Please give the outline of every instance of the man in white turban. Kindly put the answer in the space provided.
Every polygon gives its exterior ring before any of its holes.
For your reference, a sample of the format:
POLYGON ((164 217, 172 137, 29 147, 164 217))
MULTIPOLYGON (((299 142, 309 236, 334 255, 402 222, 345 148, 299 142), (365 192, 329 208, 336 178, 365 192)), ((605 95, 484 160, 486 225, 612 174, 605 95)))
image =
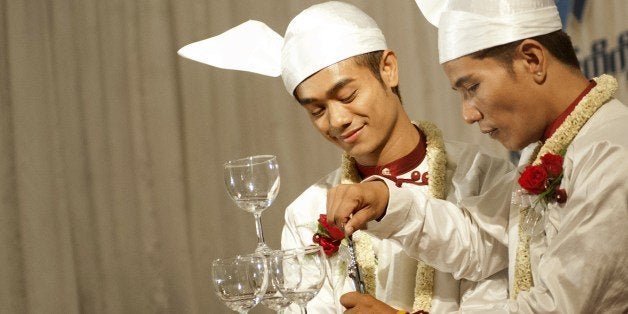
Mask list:
MULTIPOLYGON (((324 247, 333 266, 332 274, 343 273, 341 263, 335 263, 345 255, 346 239, 341 231, 326 230, 325 220, 319 217, 325 213, 329 189, 344 183, 356 183, 370 176, 377 175, 402 189, 422 191, 438 199, 475 202, 504 189, 504 185, 493 181, 512 169, 510 162, 480 153, 477 147, 459 143, 444 142, 438 129, 429 122, 412 123, 404 109, 399 95, 397 60, 395 53, 388 49, 384 36, 374 20, 353 5, 332 1, 310 7, 299 14, 290 23, 283 38, 260 22, 250 21, 215 37, 186 46, 180 52, 183 56, 215 66, 249 71, 272 76, 281 75, 288 92, 295 97, 310 117, 314 127, 329 141, 343 150, 342 165, 303 192, 286 210, 281 248, 293 248, 318 243, 324 247)), ((365 233, 359 232, 354 235, 355 247, 367 292, 386 302, 397 309, 439 313, 459 310, 461 306, 490 302, 506 296, 506 247, 493 237, 486 236, 485 253, 474 256, 454 254, 443 256, 443 263, 451 264, 470 259, 479 259, 478 264, 486 265, 485 269, 435 269, 423 262, 408 256, 399 244, 384 238, 374 238, 365 233)), ((337 300, 341 293, 356 290, 350 279, 340 280, 334 274, 332 282, 326 282, 321 291, 307 306, 310 313, 331 313, 342 310, 337 300)), ((436 230, 447 230, 452 234, 460 226, 436 222, 431 226, 436 230)), ((500 223, 487 223, 472 230, 478 234, 499 232, 489 229, 500 223)), ((445 236, 437 240, 443 242, 469 240, 445 236)), ((483 213, 466 213, 471 216, 483 213)))
MULTIPOLYGON (((434 200, 420 192, 400 189, 384 181, 375 181, 333 190, 334 199, 350 198, 359 205, 336 202, 328 205, 328 219, 345 225, 348 231, 367 226, 370 234, 398 240, 409 255, 420 258, 440 269, 442 264, 430 251, 442 249, 441 244, 430 242, 433 235, 424 229, 429 220, 463 224, 470 228, 482 221, 468 218, 459 208, 488 212, 505 219, 493 219, 491 223, 504 222, 501 235, 492 234, 509 247, 509 299, 475 308, 477 312, 532 313, 628 313, 628 227, 628 108, 612 96, 617 88, 617 80, 606 75, 590 80, 583 75, 569 38, 562 30, 558 13, 553 0, 460 0, 440 1, 418 0, 418 4, 429 21, 439 27, 439 59, 453 89, 461 95, 464 121, 478 124, 481 131, 512 150, 524 149, 513 192, 493 197, 509 199, 512 205, 509 211, 500 211, 501 206, 472 209, 476 204, 455 204, 434 200), (406 217, 412 224, 398 224, 398 217, 406 217)), ((369 297, 356 294, 346 294, 340 300, 355 313, 374 311, 379 313, 394 312, 390 307, 369 297)), ((482 252, 485 241, 462 243, 453 241, 450 250, 461 252, 482 252)), ((459 263, 458 268, 483 269, 474 259, 459 263)))

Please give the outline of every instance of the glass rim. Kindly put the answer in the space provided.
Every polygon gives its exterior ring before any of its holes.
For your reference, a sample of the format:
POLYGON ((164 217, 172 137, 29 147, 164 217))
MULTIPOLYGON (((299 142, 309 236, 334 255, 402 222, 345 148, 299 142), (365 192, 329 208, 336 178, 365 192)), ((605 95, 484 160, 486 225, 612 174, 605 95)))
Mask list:
POLYGON ((229 257, 225 257, 217 258, 212 260, 212 265, 228 262, 232 263, 236 261, 251 261, 255 259, 265 259, 266 257, 260 254, 255 253, 251 253, 253 254, 239 255, 229 257))
POLYGON ((319 251, 323 252, 323 250, 322 246, 316 244, 312 244, 314 245, 311 245, 300 247, 286 249, 276 250, 271 252, 271 255, 275 255, 277 256, 294 254, 311 253, 315 251, 319 251))
POLYGON ((247 166, 265 163, 277 159, 277 155, 266 154, 261 155, 254 155, 235 159, 224 162, 223 167, 230 167, 247 166))

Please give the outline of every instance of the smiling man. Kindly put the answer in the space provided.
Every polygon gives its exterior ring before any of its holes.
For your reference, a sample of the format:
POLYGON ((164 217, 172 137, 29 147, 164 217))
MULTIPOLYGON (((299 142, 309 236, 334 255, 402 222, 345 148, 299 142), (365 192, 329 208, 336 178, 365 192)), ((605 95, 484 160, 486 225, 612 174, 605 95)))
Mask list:
MULTIPOLYGON (((452 201, 471 200, 481 194, 503 186, 486 178, 498 178, 512 168, 509 162, 479 153, 478 148, 460 143, 443 142, 439 130, 429 122, 412 123, 403 107, 399 92, 397 55, 387 47, 385 40, 375 21, 354 6, 338 2, 329 2, 308 8, 295 17, 287 27, 283 55, 298 55, 321 66, 303 74, 303 79, 293 88, 288 89, 309 115, 313 125, 320 134, 343 151, 342 165, 303 192, 286 210, 286 221, 282 236, 282 248, 288 248, 318 243, 324 246, 335 268, 340 266, 335 263, 344 253, 345 243, 331 237, 318 226, 320 215, 326 213, 326 204, 332 201, 326 193, 329 189, 342 184, 356 183, 370 176, 379 175, 400 188, 421 190, 437 198, 446 198, 452 201), (342 57, 326 58, 329 49, 343 51, 342 57), (305 52, 293 42, 311 47, 305 52), (315 48, 306 43, 316 43, 315 48)), ((497 268, 468 277, 466 270, 448 268, 438 270, 405 254, 398 243, 384 238, 376 239, 361 231, 354 235, 358 260, 368 293, 386 302, 397 309, 440 313, 459 310, 461 306, 486 302, 505 296, 504 275, 498 268, 505 266, 506 252, 503 245, 493 237, 485 236, 490 253, 473 257, 497 268)), ((348 278, 338 283, 326 283, 322 290, 308 305, 308 310, 318 313, 329 313, 343 308, 337 303, 340 293, 356 289, 348 278)), ((446 260, 464 259, 468 256, 450 254, 439 256, 446 260)), ((433 225, 444 230, 457 229, 456 225, 433 225)), ((445 236, 435 241, 447 242, 456 240, 445 236)), ((481 226, 473 232, 487 234, 481 226)), ((309 61, 291 63, 296 67, 309 61)))
MULTIPOLYGON (((412 122, 403 107, 399 92, 397 55, 387 47, 384 36, 374 20, 356 7, 342 2, 331 1, 313 6, 303 11, 291 21, 280 45, 271 44, 279 36, 269 35, 269 30, 254 22, 248 22, 212 39, 192 44, 183 49, 182 55, 211 65, 272 75, 278 68, 286 88, 308 114, 315 129, 343 152, 341 166, 308 188, 285 211, 285 224, 282 234, 282 249, 318 244, 324 247, 332 265, 332 274, 321 290, 307 306, 310 313, 331 313, 344 310, 338 302, 340 293, 356 290, 339 260, 345 258, 346 246, 342 232, 326 231, 326 221, 319 216, 326 213, 326 204, 333 201, 328 195, 328 190, 341 184, 356 183, 376 174, 399 188, 422 191, 437 199, 446 199, 453 202, 480 202, 485 199, 481 195, 494 194, 505 186, 491 179, 500 177, 513 168, 509 161, 480 153, 477 147, 461 143, 444 142, 438 129, 429 122, 412 122), (272 65, 272 60, 262 60, 262 65, 250 68, 252 60, 228 59, 242 49, 241 44, 260 42, 255 50, 277 45, 279 51, 256 54, 253 58, 279 55, 280 65, 272 65)), ((475 270, 447 267, 436 270, 429 265, 407 255, 398 243, 385 238, 374 238, 363 232, 356 232, 354 238, 357 257, 368 293, 400 310, 442 313, 458 310, 464 306, 489 302, 506 296, 506 247, 493 236, 492 222, 468 228, 468 238, 451 238, 460 225, 434 221, 429 227, 448 233, 435 232, 434 242, 485 241, 485 251, 470 256, 453 251, 434 252, 433 258, 442 259, 444 264, 457 264, 462 260, 473 259, 485 269, 475 270)), ((406 223, 406 219, 400 216, 398 224, 406 223)), ((469 216, 485 214, 466 212, 469 216)), ((507 208, 505 201, 501 206, 507 208)))
MULTIPOLYGON (((512 205, 508 212, 488 202, 474 209, 463 202, 455 204, 431 200, 420 192, 399 189, 383 180, 336 188, 329 192, 339 201, 328 205, 328 218, 350 231, 367 226, 370 234, 400 241, 407 253, 434 263, 437 267, 448 266, 424 253, 442 248, 442 243, 433 243, 425 228, 431 219, 445 224, 466 221, 460 230, 480 225, 485 217, 474 216, 470 220, 460 209, 501 215, 503 220, 493 219, 491 223, 505 223, 499 229, 509 249, 509 299, 473 308, 479 312, 526 313, 626 313, 628 309, 628 267, 628 251, 624 249, 628 240, 628 139, 628 108, 614 97, 618 81, 606 75, 589 80, 582 73, 569 37, 561 29, 561 23, 553 0, 514 1, 510 0, 488 0, 480 2, 461 0, 438 1, 418 0, 418 5, 429 20, 439 27, 439 51, 440 61, 453 89, 461 96, 464 120, 469 124, 477 123, 480 130, 511 150, 523 149, 520 169, 516 173, 514 191, 492 196, 500 205, 499 199, 509 199, 512 205), (398 224, 399 216, 409 218, 412 223, 398 224)), ((390 307, 370 297, 353 293, 344 295, 341 301, 355 313, 368 312, 395 313, 390 307)), ((457 252, 482 252, 485 241, 451 243, 457 252)), ((476 268, 476 260, 463 260, 457 268, 476 268)))

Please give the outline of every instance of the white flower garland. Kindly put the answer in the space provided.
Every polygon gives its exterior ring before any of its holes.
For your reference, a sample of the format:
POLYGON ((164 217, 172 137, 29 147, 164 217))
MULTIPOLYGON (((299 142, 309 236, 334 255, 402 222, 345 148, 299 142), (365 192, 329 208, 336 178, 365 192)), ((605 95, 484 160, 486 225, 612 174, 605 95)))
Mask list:
MULTIPOLYGON (((421 121, 417 125, 421 131, 425 134, 427 147, 426 152, 429 170, 428 189, 430 196, 441 199, 445 198, 447 193, 446 188, 446 154, 443 140, 441 132, 435 125, 427 121, 421 121)), ((366 290, 370 295, 375 295, 377 260, 373 251, 370 236, 363 232, 359 231, 354 233, 354 238, 356 253, 356 258, 362 270, 366 290)), ((413 311, 417 311, 422 310, 428 312, 430 311, 433 294, 434 278, 434 269, 418 259, 416 278, 415 281, 415 297, 413 307, 413 311)), ((342 173, 341 184, 359 183, 361 179, 356 167, 355 160, 345 153, 342 159, 342 173)))
MULTIPOLYGON (((556 131, 543 145, 539 144, 535 149, 536 154, 532 154, 531 161, 532 165, 537 165, 541 163, 540 158, 548 153, 562 155, 583 126, 601 106, 605 104, 616 92, 618 85, 616 79, 608 75, 602 75, 598 78, 595 78, 597 85, 587 93, 556 131)), ((522 229, 523 222, 529 211, 528 206, 520 209, 519 229, 518 231, 519 239, 516 257, 514 290, 512 296, 514 300, 520 291, 528 291, 533 285, 533 279, 531 271, 529 245, 530 239, 530 235, 522 229)))

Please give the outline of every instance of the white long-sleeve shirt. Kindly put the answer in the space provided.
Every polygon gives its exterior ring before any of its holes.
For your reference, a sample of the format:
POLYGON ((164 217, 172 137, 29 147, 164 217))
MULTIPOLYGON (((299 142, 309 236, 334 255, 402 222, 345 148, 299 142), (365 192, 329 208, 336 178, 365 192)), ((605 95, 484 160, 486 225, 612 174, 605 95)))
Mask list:
MULTIPOLYGON (((505 242, 488 235, 485 256, 493 256, 490 269, 480 274, 469 272, 472 276, 467 277, 465 272, 452 272, 437 267, 435 274, 434 289, 431 313, 441 313, 458 310, 460 304, 480 304, 505 298, 507 294, 506 280, 507 254, 505 242)), ((498 182, 491 182, 495 178, 500 178, 514 167, 509 162, 480 153, 477 146, 460 143, 446 142, 447 163, 448 201, 457 202, 468 197, 475 197, 486 190, 499 186, 498 182)), ((412 310, 417 262, 405 253, 400 244, 385 237, 372 238, 372 247, 378 259, 375 297, 398 309, 412 310)), ((313 244, 312 237, 315 231, 314 226, 320 214, 326 213, 326 198, 328 189, 340 183, 341 169, 338 169, 307 189, 285 211, 285 223, 282 234, 282 249, 313 244)), ((308 313, 333 313, 342 308, 337 300, 342 293, 355 290, 348 278, 342 290, 334 296, 330 283, 326 282, 317 296, 308 303, 308 313)), ((413 171, 428 172, 428 157, 422 163, 398 178, 409 178, 413 171)), ((421 191, 427 193, 427 185, 402 184, 401 190, 421 191)), ((484 233, 483 226, 478 226, 475 232, 484 233)), ((495 232, 503 234, 505 230, 495 232)), ((494 226, 486 225, 489 229, 494 226)))
MULTIPOLYGON (((528 291, 520 292, 516 300, 504 300, 466 308, 467 312, 542 313, 628 313, 628 107, 614 98, 598 110, 583 127, 569 146, 564 157, 564 175, 560 186, 567 191, 567 201, 562 204, 550 204, 545 232, 532 238, 530 248, 531 264, 534 286, 528 291)), ((496 191, 482 199, 471 199, 457 204, 429 198, 425 193, 399 188, 389 184, 390 198, 386 216, 379 222, 369 222, 368 229, 374 236, 397 240, 409 255, 434 264, 436 268, 467 278, 476 278, 502 267, 485 247, 491 245, 491 237, 508 244, 510 289, 512 289, 518 241, 519 212, 515 210, 504 211, 501 199, 510 200, 510 192, 496 191), (489 230, 489 237, 478 230, 489 230), (406 225, 405 220, 414 222, 406 225)), ((523 166, 519 170, 503 177, 503 187, 513 187, 523 166)), ((531 154, 532 146, 524 150, 521 160, 525 163, 531 154)))

